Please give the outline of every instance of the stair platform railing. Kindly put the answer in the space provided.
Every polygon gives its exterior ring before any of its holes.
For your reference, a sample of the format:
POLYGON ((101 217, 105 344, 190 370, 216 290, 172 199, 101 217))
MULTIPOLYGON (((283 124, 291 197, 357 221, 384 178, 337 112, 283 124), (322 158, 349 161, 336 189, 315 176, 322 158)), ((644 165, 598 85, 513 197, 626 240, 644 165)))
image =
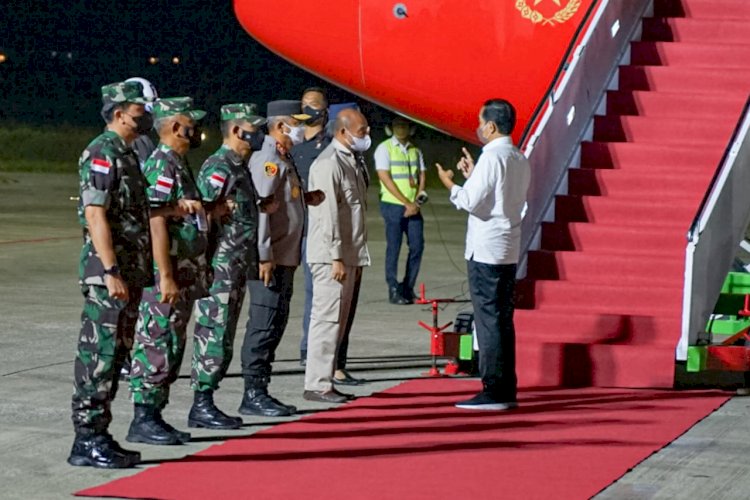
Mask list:
POLYGON ((696 345, 705 340, 706 325, 715 305, 725 279, 732 266, 739 242, 743 241, 750 218, 750 132, 750 98, 748 98, 742 114, 687 234, 687 244, 685 254, 685 275, 683 293, 683 309, 681 335, 676 351, 676 359, 684 362, 687 358, 688 345, 696 345))
POLYGON ((545 107, 539 107, 540 117, 531 118, 534 124, 524 132, 520 144, 532 166, 532 178, 527 197, 527 208, 522 224, 521 259, 519 267, 519 278, 525 274, 527 253, 538 244, 542 224, 566 175, 569 166, 580 149, 580 143, 596 111, 629 43, 640 27, 642 17, 652 5, 651 0, 601 0, 595 8, 584 33, 573 48, 570 60, 558 73, 557 77, 551 86, 545 107))

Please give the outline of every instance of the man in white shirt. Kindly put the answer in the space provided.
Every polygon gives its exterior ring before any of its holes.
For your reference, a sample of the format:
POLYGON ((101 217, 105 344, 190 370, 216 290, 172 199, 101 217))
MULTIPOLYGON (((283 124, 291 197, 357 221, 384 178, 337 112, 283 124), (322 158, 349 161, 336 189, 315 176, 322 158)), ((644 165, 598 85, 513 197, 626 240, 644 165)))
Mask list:
POLYGON ((522 213, 530 180, 530 165, 520 150, 513 145, 510 135, 514 129, 516 113, 510 102, 500 99, 493 99, 484 103, 479 114, 478 138, 484 145, 476 166, 466 148, 457 167, 467 179, 463 187, 453 183, 453 172, 436 165, 440 179, 450 191, 450 200, 458 208, 469 212, 466 240, 465 258, 468 262, 468 276, 479 348, 479 369, 484 389, 471 399, 455 404, 459 408, 483 410, 505 410, 517 407, 517 380, 515 370, 515 334, 513 322, 515 277, 520 247, 522 213))

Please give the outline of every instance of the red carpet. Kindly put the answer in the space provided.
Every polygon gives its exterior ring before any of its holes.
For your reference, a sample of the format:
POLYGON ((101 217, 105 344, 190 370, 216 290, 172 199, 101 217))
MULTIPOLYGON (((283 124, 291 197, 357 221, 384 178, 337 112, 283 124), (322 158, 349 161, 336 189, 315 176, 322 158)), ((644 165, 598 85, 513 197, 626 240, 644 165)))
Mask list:
POLYGON ((675 348, 680 336, 686 241, 685 237, 730 138, 750 89, 750 3, 746 0, 654 0, 654 17, 643 20, 641 40, 631 42, 628 64, 618 68, 617 89, 606 93, 606 115, 594 117, 592 140, 581 143, 580 165, 569 172, 567 194, 555 198, 554 221, 543 225, 541 248, 529 255, 527 279, 520 283, 516 328, 519 340, 519 381, 526 386, 592 385, 606 387, 673 387, 675 348))
MULTIPOLYGON (((520 409, 510 412, 476 412, 454 409, 452 403, 471 394, 478 387, 477 381, 440 379, 415 380, 348 405, 215 446, 199 454, 152 468, 136 475, 76 493, 82 496, 113 496, 133 498, 184 499, 226 498, 359 500, 464 498, 585 499, 597 493, 645 458, 666 445, 727 400, 727 394, 716 391, 688 392, 591 388, 542 391, 532 390, 520 393, 520 409)), ((158 446, 147 451, 145 458, 159 456, 158 446)))

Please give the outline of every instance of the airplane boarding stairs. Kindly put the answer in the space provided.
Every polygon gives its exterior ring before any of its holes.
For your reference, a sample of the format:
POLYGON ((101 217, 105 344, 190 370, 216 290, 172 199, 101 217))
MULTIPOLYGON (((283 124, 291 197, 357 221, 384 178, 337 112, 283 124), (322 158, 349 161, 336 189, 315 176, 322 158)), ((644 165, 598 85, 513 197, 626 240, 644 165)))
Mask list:
POLYGON ((543 222, 540 249, 529 252, 527 277, 519 282, 515 320, 517 336, 517 369, 522 386, 575 386, 672 387, 674 382, 675 348, 680 337, 685 263, 686 234, 725 151, 750 90, 750 2, 743 0, 654 0, 653 17, 643 18, 641 40, 631 42, 629 63, 620 67, 615 79, 616 89, 606 92, 606 114, 594 117, 592 140, 581 142, 579 167, 569 170, 567 194, 555 197, 553 222, 543 222))

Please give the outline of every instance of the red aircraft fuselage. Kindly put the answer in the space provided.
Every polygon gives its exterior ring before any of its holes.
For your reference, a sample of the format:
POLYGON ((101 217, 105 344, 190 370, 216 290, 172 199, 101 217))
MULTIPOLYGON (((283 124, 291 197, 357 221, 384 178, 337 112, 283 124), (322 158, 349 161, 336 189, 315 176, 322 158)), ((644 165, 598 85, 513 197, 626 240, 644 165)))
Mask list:
POLYGON ((568 51, 595 0, 403 0, 348 0, 304 1, 234 0, 236 16, 246 31, 273 52, 312 73, 364 98, 468 141, 476 142, 477 114, 484 100, 500 97, 510 100, 517 107, 518 121, 514 137, 518 139, 538 108, 544 101, 559 69, 568 55, 568 51))

